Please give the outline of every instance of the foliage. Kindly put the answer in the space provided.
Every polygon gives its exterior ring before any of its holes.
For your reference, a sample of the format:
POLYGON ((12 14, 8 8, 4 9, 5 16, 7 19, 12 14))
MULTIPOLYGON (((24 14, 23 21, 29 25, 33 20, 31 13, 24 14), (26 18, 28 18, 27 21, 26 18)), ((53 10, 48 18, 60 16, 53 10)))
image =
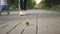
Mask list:
POLYGON ((46 6, 42 9, 52 10, 58 12, 60 12, 60 0, 44 0, 40 3, 44 5, 42 6, 46 6))
POLYGON ((35 4, 35 1, 33 0, 28 0, 27 5, 27 9, 31 9, 34 8, 35 4))
MULTIPOLYGON (((18 4, 19 0, 8 0, 8 3, 10 10, 18 10, 18 4)), ((27 5, 27 9, 31 9, 34 8, 35 2, 34 0, 28 0, 27 5)))
POLYGON ((50 7, 55 6, 60 4, 60 0, 43 0, 41 3, 47 7, 50 7))
POLYGON ((16 10, 17 7, 18 9, 18 0, 8 0, 8 3, 10 10, 16 10))

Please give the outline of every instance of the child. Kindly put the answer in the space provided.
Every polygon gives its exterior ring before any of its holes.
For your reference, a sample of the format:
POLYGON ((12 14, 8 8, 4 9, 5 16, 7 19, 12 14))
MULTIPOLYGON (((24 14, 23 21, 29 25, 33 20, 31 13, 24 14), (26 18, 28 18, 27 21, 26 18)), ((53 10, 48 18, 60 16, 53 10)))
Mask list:
POLYGON ((2 10, 7 10, 7 15, 9 15, 9 10, 7 2, 7 0, 0 0, 0 17, 1 15, 2 10))
POLYGON ((20 4, 19 2, 20 6, 20 8, 21 10, 19 15, 24 15, 26 10, 27 0, 20 0, 20 4))

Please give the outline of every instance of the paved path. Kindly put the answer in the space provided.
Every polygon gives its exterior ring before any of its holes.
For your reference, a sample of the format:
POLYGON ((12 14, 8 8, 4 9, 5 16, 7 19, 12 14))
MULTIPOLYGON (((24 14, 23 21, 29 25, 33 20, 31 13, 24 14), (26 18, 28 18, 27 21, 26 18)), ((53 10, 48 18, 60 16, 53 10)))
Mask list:
POLYGON ((19 11, 15 12, 10 12, 12 13, 8 16, 7 17, 6 13, 3 13, 1 17, 0 15, 0 34, 60 34, 60 14, 55 12, 52 12, 44 10, 27 10, 26 14, 27 12, 27 14, 23 16, 19 16, 19 11), (26 23, 27 23, 28 21, 29 25, 28 27, 26 23))

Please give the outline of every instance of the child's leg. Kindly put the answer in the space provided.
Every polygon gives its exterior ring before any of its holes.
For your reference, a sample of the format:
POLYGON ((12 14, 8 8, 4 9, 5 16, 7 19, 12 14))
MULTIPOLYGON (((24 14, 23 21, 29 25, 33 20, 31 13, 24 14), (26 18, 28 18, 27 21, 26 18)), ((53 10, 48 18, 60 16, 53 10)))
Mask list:
POLYGON ((7 11, 7 15, 9 15, 9 9, 8 5, 6 5, 3 7, 5 8, 3 9, 7 11))
POLYGON ((1 15, 2 9, 3 9, 2 5, 0 5, 0 17, 1 15))
POLYGON ((10 14, 8 8, 7 11, 7 15, 9 15, 10 14))
POLYGON ((23 13, 24 5, 23 0, 20 0, 20 10, 21 8, 20 13, 19 15, 23 15, 23 13))
POLYGON ((0 12, 0 17, 1 15, 1 10, 0 12))
POLYGON ((24 6, 23 5, 23 0, 20 0, 20 7, 22 11, 23 9, 24 6))
POLYGON ((24 10, 26 10, 27 6, 26 8, 27 4, 27 0, 24 0, 24 10))
POLYGON ((27 0, 24 0, 23 10, 23 14, 26 14, 26 10, 27 0))

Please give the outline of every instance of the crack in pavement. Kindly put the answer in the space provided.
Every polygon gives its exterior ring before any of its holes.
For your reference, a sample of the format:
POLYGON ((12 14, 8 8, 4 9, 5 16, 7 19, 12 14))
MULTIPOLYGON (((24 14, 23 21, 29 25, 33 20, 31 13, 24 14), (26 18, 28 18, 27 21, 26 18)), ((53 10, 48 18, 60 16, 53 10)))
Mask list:
POLYGON ((8 34, 13 30, 20 24, 27 19, 24 19, 21 21, 11 29, 5 34, 8 34))
POLYGON ((2 27, 0 28, 2 29, 6 28, 9 24, 7 24, 2 27))

